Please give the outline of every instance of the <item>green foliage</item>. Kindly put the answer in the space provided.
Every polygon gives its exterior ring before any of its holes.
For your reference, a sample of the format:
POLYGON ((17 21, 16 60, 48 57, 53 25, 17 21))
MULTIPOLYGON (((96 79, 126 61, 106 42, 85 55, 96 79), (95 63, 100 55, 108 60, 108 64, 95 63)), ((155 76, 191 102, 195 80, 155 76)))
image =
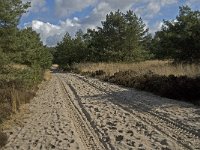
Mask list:
POLYGON ((164 24, 161 31, 157 32, 155 36, 153 44, 156 47, 154 51, 157 56, 161 58, 172 58, 176 61, 191 62, 195 62, 199 61, 200 55, 200 11, 193 11, 187 6, 184 6, 180 7, 180 9, 179 14, 174 21, 164 21, 164 24))
POLYGON ((30 6, 30 2, 23 4, 21 0, 1 0, 0 3, 0 28, 5 28, 16 27, 18 24, 20 18, 22 14, 26 12, 26 9, 30 6))
MULTIPOLYGON (((38 34, 30 28, 19 30, 17 27, 19 20, 21 16, 26 10, 31 3, 24 3, 20 0, 0 0, 0 108, 0 123, 10 115, 18 110, 21 104, 26 102, 31 99, 34 95, 32 91, 43 79, 44 70, 51 66, 52 56, 49 49, 43 45, 38 34)), ((7 143, 7 137, 0 133, 0 148, 7 143)))
MULTIPOLYGON (((52 56, 48 48, 44 46, 40 40, 39 34, 38 34, 30 28, 29 28, 19 31, 18 36, 18 43, 17 47, 18 53, 20 53, 21 58, 18 57, 19 61, 18 59, 19 63, 21 63, 30 66, 35 65, 33 64, 38 64, 41 68, 45 69, 50 67, 51 66, 52 56)), ((15 60, 14 58, 11 60, 15 60)), ((16 63, 18 63, 17 61, 16 63)), ((16 58, 16 55, 15 56, 16 58)))
POLYGON ((29 68, 24 70, 19 73, 17 78, 19 79, 21 78, 21 82, 23 83, 22 85, 23 87, 21 88, 31 88, 31 87, 36 85, 40 83, 42 81, 43 77, 43 72, 39 65, 36 65, 32 66, 32 68, 29 68), (20 75, 20 78, 19 77, 20 75))
POLYGON ((87 36, 90 37, 89 46, 92 47, 96 51, 95 56, 99 53, 99 60, 102 61, 136 61, 145 58, 147 55, 147 51, 145 51, 145 39, 148 34, 147 35, 148 30, 145 30, 145 25, 142 20, 142 19, 137 17, 132 11, 129 11, 125 14, 121 12, 119 10, 113 13, 114 12, 112 12, 106 16, 106 20, 102 22, 102 28, 100 27, 99 26, 97 31, 93 30, 88 30, 87 36))
POLYGON ((43 70, 38 66, 32 66, 31 68, 27 68, 22 70, 10 68, 11 69, 4 70, 0 77, 0 89, 4 87, 13 87, 13 86, 17 89, 29 89, 37 85, 42 80, 43 76, 43 70))
POLYGON ((125 14, 119 11, 112 12, 106 16, 106 20, 102 22, 102 27, 99 27, 95 30, 88 29, 87 33, 84 35, 82 31, 78 31, 74 39, 67 33, 61 42, 57 44, 56 48, 56 52, 54 54, 54 61, 62 66, 66 66, 66 64, 69 64, 88 61, 92 62, 103 61, 136 61, 147 59, 149 55, 147 50, 148 46, 149 39, 151 39, 147 29, 145 29, 145 25, 142 20, 142 19, 137 17, 132 11, 129 11, 125 14))
MULTIPOLYGON (((23 3, 19 0, 1 0, 0 3, 0 43, 0 50, 2 55, 0 57, 3 57, 1 65, 6 65, 5 64, 6 61, 8 63, 7 61, 10 54, 10 53, 15 51, 16 36, 17 28, 16 28, 20 18, 22 14, 28 6, 28 2, 27 4, 21 4, 23 3), (2 64, 3 61, 4 63, 4 64, 2 64)), ((13 55, 12 53, 11 55, 13 55)))
POLYGON ((17 26, 22 15, 30 5, 30 3, 27 3, 23 4, 21 0, 1 0, 0 3, 0 41, 0 46, 4 52, 8 53, 16 51, 15 46, 17 34, 17 26))
POLYGON ((72 63, 73 59, 72 56, 74 55, 73 52, 73 44, 71 36, 67 33, 66 33, 63 39, 63 41, 61 41, 61 42, 57 44, 56 51, 54 55, 55 59, 55 63, 57 63, 61 65, 64 64, 68 64, 72 63))
POLYGON ((1 70, 2 70, 4 66, 8 64, 8 59, 7 55, 3 52, 1 48, 0 49, 0 72, 1 74, 1 70))
POLYGON ((29 87, 33 86, 41 81, 41 77, 44 69, 51 67, 52 56, 48 48, 43 45, 38 34, 30 28, 19 30, 17 26, 22 15, 30 5, 30 3, 24 3, 20 0, 1 0, 0 3, 0 61, 0 77, 1 83, 5 84, 9 84, 11 83, 18 86, 23 87, 29 87), (16 69, 12 66, 17 65, 19 66, 22 65, 26 66, 26 69, 16 69))
POLYGON ((89 61, 90 62, 97 62, 102 61, 107 62, 111 61, 118 62, 128 62, 139 61, 148 59, 152 58, 163 59, 174 59, 175 61, 190 62, 199 62, 200 54, 200 11, 192 11, 188 6, 184 6, 180 8, 179 14, 174 21, 164 21, 161 31, 156 32, 154 38, 148 33, 148 29, 146 29, 142 19, 138 17, 131 11, 124 13, 120 12, 119 10, 115 12, 111 12, 106 15, 106 20, 102 22, 102 27, 97 27, 97 29, 88 29, 86 34, 81 33, 77 33, 77 36, 73 39, 68 33, 61 42, 57 44, 55 55, 55 62, 56 62, 62 65, 70 65, 73 63, 89 61))
POLYGON ((76 38, 72 38, 67 32, 66 34, 61 42, 57 44, 56 51, 54 54, 54 57, 55 63, 61 64, 59 65, 63 66, 67 66, 67 64, 71 65, 71 64, 76 62, 77 63, 85 60, 86 58, 87 53, 85 53, 85 52, 87 48, 83 40, 83 34, 81 30, 79 31, 78 31, 75 37, 76 38))

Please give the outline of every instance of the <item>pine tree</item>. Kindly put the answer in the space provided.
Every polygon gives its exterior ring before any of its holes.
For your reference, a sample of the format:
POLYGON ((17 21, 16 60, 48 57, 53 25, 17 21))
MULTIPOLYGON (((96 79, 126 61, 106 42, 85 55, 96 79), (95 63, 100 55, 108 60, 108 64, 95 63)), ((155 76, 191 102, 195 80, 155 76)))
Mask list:
POLYGON ((179 12, 179 14, 174 21, 164 21, 164 24, 161 31, 157 32, 155 36, 154 40, 156 44, 159 49, 156 51, 158 55, 163 55, 163 56, 168 58, 172 58, 176 61, 189 62, 199 62, 200 60, 200 11, 192 11, 190 7, 186 6, 181 6, 179 12))
POLYGON ((13 60, 8 58, 11 57, 15 55, 17 58, 16 49, 17 35, 18 31, 17 26, 22 15, 30 5, 30 3, 27 3, 23 4, 21 0, 1 0, 0 3, 0 43, 0 47, 2 55, 6 55, 7 60, 13 60))

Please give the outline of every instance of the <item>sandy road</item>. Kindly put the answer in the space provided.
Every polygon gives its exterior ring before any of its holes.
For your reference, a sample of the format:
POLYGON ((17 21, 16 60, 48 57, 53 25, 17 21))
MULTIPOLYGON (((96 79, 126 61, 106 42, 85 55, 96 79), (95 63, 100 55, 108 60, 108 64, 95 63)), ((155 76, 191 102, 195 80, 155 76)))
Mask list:
POLYGON ((174 149, 200 149, 200 109, 190 104, 185 103, 158 97, 145 92, 137 91, 133 89, 124 88, 94 79, 88 78, 73 74, 55 74, 52 80, 45 84, 43 89, 39 90, 38 94, 30 104, 30 113, 25 115, 25 118, 21 121, 21 125, 5 132, 9 133, 9 142, 4 149, 18 149, 22 150, 35 149, 82 149, 80 150, 95 149, 127 150, 136 149, 142 150, 149 149, 160 149, 165 150, 174 149))

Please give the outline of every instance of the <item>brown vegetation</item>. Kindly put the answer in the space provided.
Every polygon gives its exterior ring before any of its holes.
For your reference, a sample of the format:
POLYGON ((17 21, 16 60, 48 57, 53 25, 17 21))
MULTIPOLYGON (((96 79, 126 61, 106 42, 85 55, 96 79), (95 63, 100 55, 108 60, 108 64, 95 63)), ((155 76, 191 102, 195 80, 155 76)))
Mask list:
POLYGON ((0 123, 1 123, 11 115, 11 113, 16 113, 18 112, 21 105, 24 104, 28 103, 30 100, 31 99, 35 96, 35 92, 33 91, 28 91, 20 89, 17 89, 8 87, 4 89, 0 89, 0 119, 0 123))
POLYGON ((86 63, 76 64, 72 67, 75 68, 76 68, 81 72, 94 72, 99 70, 103 70, 106 74, 110 76, 117 72, 122 71, 132 70, 136 72, 138 74, 142 74, 149 71, 149 70, 154 73, 160 75, 166 75, 166 76, 170 75, 181 76, 185 75, 189 77, 194 77, 198 75, 200 75, 200 65, 196 64, 174 64, 170 61, 163 61, 156 60, 152 61, 148 61, 135 63, 86 63))
POLYGON ((4 146, 7 142, 8 138, 6 134, 0 131, 0 148, 4 146))
POLYGON ((49 81, 52 77, 52 75, 50 71, 51 70, 45 70, 44 75, 44 77, 43 77, 45 81, 49 81))
POLYGON ((197 64, 174 64, 168 61, 144 61, 146 62, 134 63, 130 64, 124 63, 110 63, 86 64, 84 67, 84 64, 78 64, 74 66, 78 72, 79 72, 83 75, 88 75, 92 77, 97 77, 100 79, 128 87, 132 87, 141 90, 148 91, 161 96, 174 99, 188 101, 198 105, 200 105, 200 66, 197 64))
MULTIPOLYGON (((1 87, 0 90, 0 148, 4 146, 6 144, 7 138, 6 134, 2 132, 3 128, 5 122, 12 118, 13 114, 17 114, 21 109, 20 110, 21 105, 28 103, 35 95, 35 93, 33 89, 28 91, 29 90, 22 89, 18 89, 13 86, 9 86, 5 87, 1 87)), ((12 126, 12 124, 10 121, 9 126, 12 126)))
MULTIPOLYGON (((26 76, 27 78, 23 80, 21 80, 20 75, 16 77, 12 75, 9 74, 6 76, 2 74, 0 77, 0 125, 4 120, 8 119, 11 114, 19 112, 20 108, 20 106, 29 102, 35 95, 36 90, 38 89, 37 86, 38 85, 36 81, 40 79, 36 79, 36 78, 32 72, 28 73, 30 74, 22 74, 22 76, 26 76)), ((47 81, 51 79, 51 72, 48 70, 46 70, 41 77, 42 78, 47 81)), ((18 71, 23 68, 21 67, 23 66, 17 65, 14 67, 18 66, 18 69, 15 71, 18 71)))

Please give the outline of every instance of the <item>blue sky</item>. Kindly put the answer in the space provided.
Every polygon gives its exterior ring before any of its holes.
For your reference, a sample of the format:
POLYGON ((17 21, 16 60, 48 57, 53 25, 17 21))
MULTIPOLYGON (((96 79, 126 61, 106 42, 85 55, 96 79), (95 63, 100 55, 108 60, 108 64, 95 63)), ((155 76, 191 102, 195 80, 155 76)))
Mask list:
POLYGON ((31 6, 27 13, 22 16, 19 27, 24 28, 28 26, 33 28, 37 33, 39 33, 44 44, 47 45, 52 46, 62 39, 65 33, 68 32, 73 36, 78 29, 82 29, 84 32, 88 28, 96 28, 96 26, 101 26, 101 21, 105 19, 106 14, 107 14, 111 11, 115 11, 119 9, 124 12, 128 10, 133 10, 136 14, 142 18, 146 25, 149 29, 149 32, 153 34, 161 28, 163 19, 167 20, 171 19, 175 19, 178 14, 179 6, 185 5, 189 5, 193 10, 200 10, 200 0, 21 0, 24 2, 31 1, 31 6))

